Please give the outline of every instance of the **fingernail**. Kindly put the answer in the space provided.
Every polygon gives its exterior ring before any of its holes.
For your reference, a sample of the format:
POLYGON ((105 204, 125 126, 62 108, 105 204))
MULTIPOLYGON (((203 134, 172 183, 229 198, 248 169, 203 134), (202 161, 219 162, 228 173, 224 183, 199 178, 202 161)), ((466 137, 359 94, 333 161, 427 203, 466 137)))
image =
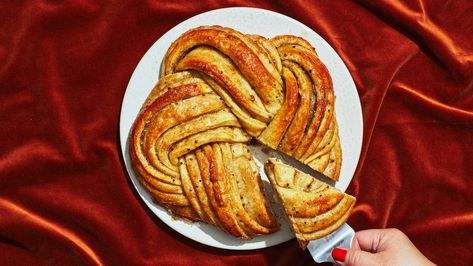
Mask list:
POLYGON ((347 252, 347 250, 346 249, 334 248, 332 251, 331 256, 332 254, 333 259, 340 262, 344 262, 347 252))

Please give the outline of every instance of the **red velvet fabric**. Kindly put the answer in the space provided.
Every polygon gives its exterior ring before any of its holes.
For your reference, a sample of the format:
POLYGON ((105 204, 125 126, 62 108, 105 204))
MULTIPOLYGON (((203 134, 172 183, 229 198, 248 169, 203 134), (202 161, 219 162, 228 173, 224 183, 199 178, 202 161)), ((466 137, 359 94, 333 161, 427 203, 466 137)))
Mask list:
POLYGON ((428 258, 440 265, 473 265, 473 74, 473 2, 469 0, 445 1, 264 1, 169 1, 20 0, 0 1, 0 265, 226 265, 305 265, 313 263, 309 253, 301 251, 294 240, 269 248, 252 251, 225 251, 198 244, 176 233, 153 215, 140 200, 130 182, 123 164, 118 139, 119 111, 128 80, 141 57, 158 38, 178 23, 194 15, 213 9, 232 6, 248 6, 269 9, 292 17, 311 27, 329 42, 346 63, 355 81, 361 99, 364 122, 363 149, 357 170, 348 191, 359 199, 349 222, 356 229, 396 227, 404 231, 428 258))

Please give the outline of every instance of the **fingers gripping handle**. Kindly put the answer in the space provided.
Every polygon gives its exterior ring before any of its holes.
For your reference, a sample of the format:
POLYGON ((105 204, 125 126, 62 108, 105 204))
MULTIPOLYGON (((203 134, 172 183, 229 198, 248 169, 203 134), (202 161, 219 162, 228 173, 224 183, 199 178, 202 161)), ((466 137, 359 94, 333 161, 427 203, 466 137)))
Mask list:
POLYGON ((323 238, 315 240, 310 241, 307 247, 312 256, 314 260, 319 263, 324 262, 335 262, 331 254, 332 249, 337 247, 347 249, 351 248, 352 241, 354 237, 355 233, 353 229, 349 225, 345 223, 338 230, 323 238))

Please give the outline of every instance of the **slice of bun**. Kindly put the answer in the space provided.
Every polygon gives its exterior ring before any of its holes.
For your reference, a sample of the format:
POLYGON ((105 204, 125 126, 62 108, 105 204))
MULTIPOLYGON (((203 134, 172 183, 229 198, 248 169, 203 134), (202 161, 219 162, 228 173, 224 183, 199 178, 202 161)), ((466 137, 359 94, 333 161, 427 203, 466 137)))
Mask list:
POLYGON ((356 200, 354 197, 344 193, 331 186, 276 159, 271 158, 265 165, 265 171, 282 205, 301 248, 305 249, 309 241, 324 237, 336 230, 344 223, 345 223, 351 212, 356 200))

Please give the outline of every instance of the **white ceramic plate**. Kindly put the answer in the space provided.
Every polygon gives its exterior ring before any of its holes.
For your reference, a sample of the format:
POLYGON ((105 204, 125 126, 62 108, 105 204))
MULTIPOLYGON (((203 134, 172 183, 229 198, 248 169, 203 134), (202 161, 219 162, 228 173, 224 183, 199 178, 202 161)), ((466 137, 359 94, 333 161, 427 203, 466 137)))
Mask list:
MULTIPOLYGON (((123 99, 120 121, 120 137, 122 153, 127 170, 132 181, 139 194, 147 205, 162 221, 181 234, 200 243, 219 248, 238 250, 247 250, 268 247, 284 242, 295 237, 278 209, 277 214, 282 227, 280 231, 270 235, 257 237, 251 240, 236 239, 213 226, 200 223, 190 224, 173 219, 164 209, 154 203, 149 195, 139 183, 131 166, 128 144, 128 136, 134 120, 147 96, 159 78, 161 63, 166 51, 172 42, 189 29, 204 25, 218 25, 230 27, 248 34, 259 34, 266 37, 271 37, 284 34, 290 34, 302 37, 309 41, 315 48, 319 56, 327 67, 332 77, 336 97, 336 110, 343 156, 340 180, 335 185, 338 189, 345 191, 351 180, 357 165, 360 153, 362 140, 362 119, 361 106, 355 85, 348 70, 341 59, 329 44, 310 28, 293 19, 278 13, 261 9, 249 8, 225 8, 211 11, 195 16, 177 25, 155 42, 143 57, 137 66, 130 80, 123 99)), ((258 161, 264 160, 265 154, 259 153, 255 156, 258 161)), ((268 180, 263 170, 261 173, 263 180, 268 180)), ((257 152, 258 147, 253 147, 253 151, 257 152)))

